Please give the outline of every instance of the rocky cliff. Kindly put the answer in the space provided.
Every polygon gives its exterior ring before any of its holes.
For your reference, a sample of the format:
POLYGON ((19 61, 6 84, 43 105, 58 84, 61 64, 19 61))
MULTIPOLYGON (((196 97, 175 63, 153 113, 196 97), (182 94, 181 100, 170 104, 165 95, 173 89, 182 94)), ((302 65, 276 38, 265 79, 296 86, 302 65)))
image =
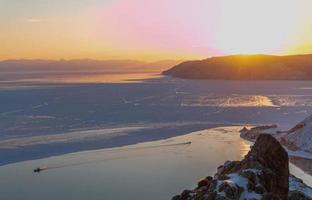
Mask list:
POLYGON ((287 200, 285 199, 295 200, 299 199, 306 200, 312 199, 308 195, 312 195, 312 189, 308 187, 299 179, 289 174, 289 163, 288 154, 276 139, 272 136, 268 134, 263 134, 258 137, 256 142, 244 159, 240 161, 226 161, 223 166, 218 167, 217 172, 213 177, 210 176, 198 182, 198 186, 193 190, 185 190, 179 195, 172 198, 172 200, 255 200, 259 199, 268 200, 287 200))

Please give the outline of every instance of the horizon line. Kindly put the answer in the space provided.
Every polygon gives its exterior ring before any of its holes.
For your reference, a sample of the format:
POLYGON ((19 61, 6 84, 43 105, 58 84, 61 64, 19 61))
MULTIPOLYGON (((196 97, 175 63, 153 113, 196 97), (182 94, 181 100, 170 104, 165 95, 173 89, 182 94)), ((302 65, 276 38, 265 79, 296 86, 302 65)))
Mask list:
MULTIPOLYGON (((57 62, 64 61, 84 61, 82 60, 88 61, 86 60, 93 61, 124 61, 133 62, 152 63, 164 61, 179 61, 192 60, 187 58, 183 59, 171 59, 167 58, 149 61, 141 59, 126 59, 128 58, 122 59, 124 58, 116 59, 103 59, 91 58, 85 57, 87 58, 57 58, 53 59, 49 58, 16 58, 0 59, 0 62, 13 61, 59 61, 57 62)), ((194 60, 201 60, 206 59, 219 57, 236 56, 277 56, 281 57, 286 56, 299 56, 312 55, 312 51, 311 53, 290 54, 277 54, 267 53, 269 54, 263 53, 251 53, 249 54, 243 53, 220 55, 213 55, 209 56, 199 59, 191 59, 194 60)))

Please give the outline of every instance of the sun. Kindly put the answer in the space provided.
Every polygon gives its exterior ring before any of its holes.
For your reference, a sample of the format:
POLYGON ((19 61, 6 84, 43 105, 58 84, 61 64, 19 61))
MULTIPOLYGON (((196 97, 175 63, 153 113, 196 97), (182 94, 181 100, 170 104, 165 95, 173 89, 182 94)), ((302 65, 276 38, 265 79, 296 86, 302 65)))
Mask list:
POLYGON ((222 5, 222 12, 218 14, 217 24, 215 30, 215 47, 225 54, 243 54, 270 53, 279 52, 288 47, 295 41, 296 35, 300 25, 300 19, 302 19, 303 8, 297 1, 285 0, 264 0, 260 1, 252 0, 237 0, 233 1, 227 1, 222 5))

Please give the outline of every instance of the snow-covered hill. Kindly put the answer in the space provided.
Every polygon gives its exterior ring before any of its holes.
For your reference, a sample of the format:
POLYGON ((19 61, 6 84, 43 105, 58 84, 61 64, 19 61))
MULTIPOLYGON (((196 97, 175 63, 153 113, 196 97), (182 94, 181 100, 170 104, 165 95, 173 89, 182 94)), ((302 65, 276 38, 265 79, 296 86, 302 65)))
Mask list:
POLYGON ((311 116, 307 118, 285 133, 281 138, 281 142, 286 146, 291 149, 296 150, 300 150, 312 153, 312 114, 311 116))
POLYGON ((241 130, 241 137, 248 140, 253 141, 257 139, 259 135, 264 134, 270 134, 272 135, 281 142, 283 146, 287 147, 288 150, 292 151, 292 153, 297 152, 301 152, 301 154, 305 152, 311 154, 312 152, 312 114, 311 116, 305 119, 301 122, 294 126, 294 127, 287 131, 282 131, 277 125, 273 125, 259 126, 248 129, 249 128, 245 128, 241 130))

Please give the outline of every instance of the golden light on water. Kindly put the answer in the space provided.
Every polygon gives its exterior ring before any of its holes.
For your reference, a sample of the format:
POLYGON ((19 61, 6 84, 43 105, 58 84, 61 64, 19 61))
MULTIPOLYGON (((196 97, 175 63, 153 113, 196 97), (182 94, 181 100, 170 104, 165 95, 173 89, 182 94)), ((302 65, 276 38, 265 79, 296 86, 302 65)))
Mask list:
POLYGON ((243 157, 249 152, 251 145, 249 144, 245 141, 241 141, 239 145, 240 147, 240 153, 241 157, 243 157))
POLYGON ((223 108, 230 107, 277 107, 269 96, 255 95, 240 95, 218 96, 212 96, 209 95, 205 96, 198 96, 190 98, 185 99, 180 106, 200 107, 212 106, 225 107, 223 108))
POLYGON ((226 107, 274 107, 274 105, 269 97, 265 96, 257 95, 251 96, 244 96, 230 97, 222 103, 221 102, 221 106, 226 107))

